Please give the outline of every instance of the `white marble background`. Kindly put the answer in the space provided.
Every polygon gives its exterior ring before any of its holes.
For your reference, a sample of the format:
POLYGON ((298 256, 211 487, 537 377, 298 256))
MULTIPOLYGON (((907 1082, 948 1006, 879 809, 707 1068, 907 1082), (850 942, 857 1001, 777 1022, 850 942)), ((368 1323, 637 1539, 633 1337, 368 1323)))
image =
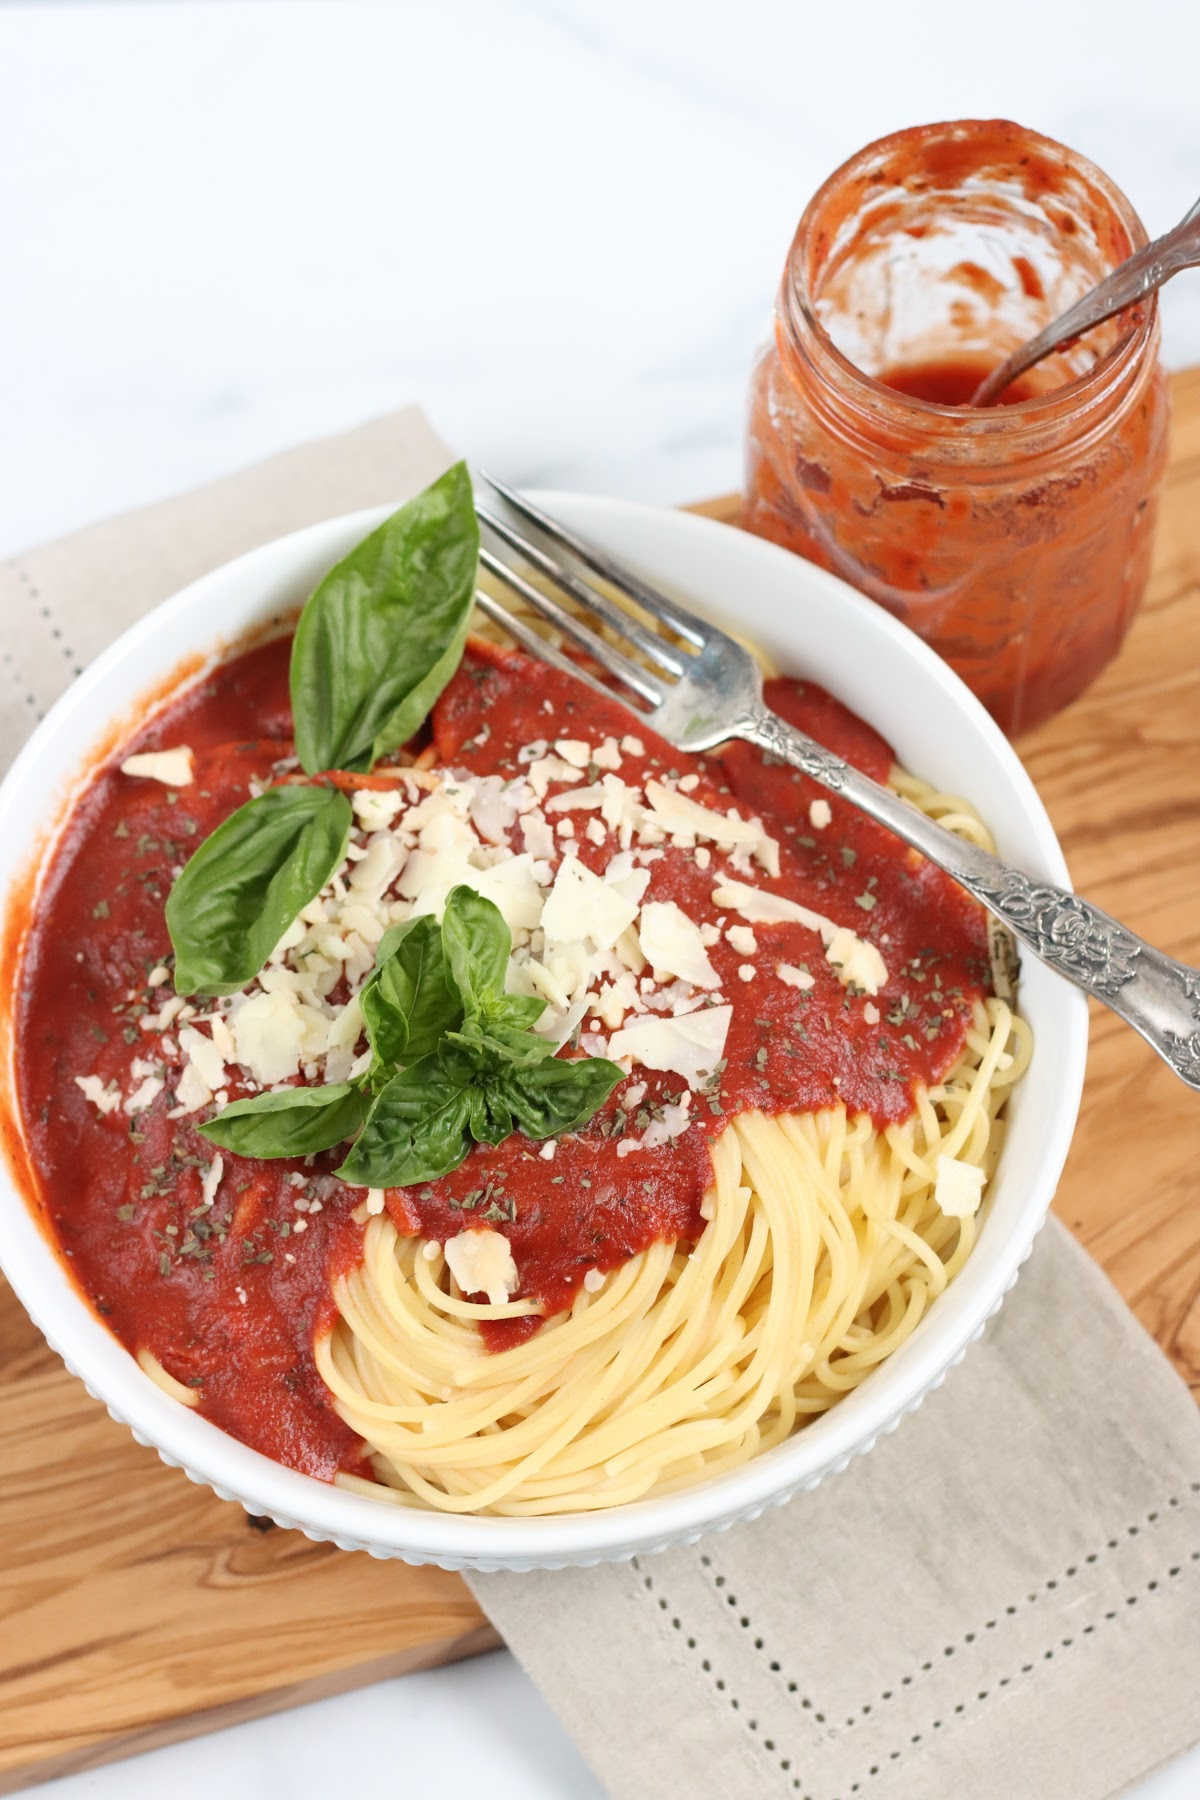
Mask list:
MULTIPOLYGON (((1006 113, 1085 149, 1131 193, 1152 233, 1167 228, 1200 193, 1200 13, 1191 0, 1013 0, 984 8, 971 0, 859 0, 856 6, 790 0, 419 0, 373 5, 341 0, 0 5, 0 554, 184 487, 410 399, 421 399, 445 437, 513 478, 675 502, 737 485, 744 382, 797 214, 818 180, 859 144, 896 126, 942 117, 1006 113)), ((401 1792, 588 1799, 598 1788, 511 1658, 502 1656, 391 1683, 46 1787, 47 1800, 324 1796, 352 1785, 365 1800, 401 1792)), ((1174 365, 1200 360, 1200 273, 1180 278, 1166 300, 1166 355, 1174 365)), ((1140 1800, 1181 1800, 1200 1791, 1200 1758, 1146 1785, 1140 1800)))

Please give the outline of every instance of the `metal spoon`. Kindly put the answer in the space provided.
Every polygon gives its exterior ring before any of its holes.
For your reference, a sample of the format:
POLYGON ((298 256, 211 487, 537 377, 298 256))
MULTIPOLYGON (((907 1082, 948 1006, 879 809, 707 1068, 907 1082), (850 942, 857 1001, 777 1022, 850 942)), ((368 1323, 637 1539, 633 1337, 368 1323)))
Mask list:
POLYGON ((1130 257, 1039 334, 1021 346, 979 385, 969 403, 976 408, 990 405, 1023 373, 1057 348, 1154 291, 1183 268, 1200 265, 1200 201, 1195 203, 1178 225, 1130 257))

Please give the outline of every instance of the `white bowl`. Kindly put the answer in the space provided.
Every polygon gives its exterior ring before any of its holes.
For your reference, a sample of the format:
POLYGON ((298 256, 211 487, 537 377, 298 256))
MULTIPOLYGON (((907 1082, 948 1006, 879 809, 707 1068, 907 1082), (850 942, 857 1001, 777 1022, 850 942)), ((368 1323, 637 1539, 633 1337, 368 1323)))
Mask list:
MULTIPOLYGON (((627 1558, 725 1528, 818 1483, 897 1425, 958 1361, 1011 1287, 1052 1200, 1077 1113, 1086 1052, 1087 1006, 1078 992, 1026 957, 1020 1001, 1036 1037, 1032 1066, 1012 1099, 1009 1131, 978 1243, 960 1275, 904 1346, 865 1383, 787 1442, 736 1470, 683 1492, 597 1513, 526 1519, 450 1516, 351 1494, 278 1465, 164 1395, 79 1297, 24 1200, 16 1166, 0 1177, 0 1237, 5 1272, 28 1311, 65 1363, 137 1438, 218 1494, 309 1535, 380 1556, 480 1569, 549 1567, 627 1558)), ((887 736, 907 768, 971 799, 991 824, 1001 853, 1035 875, 1067 884, 1064 860, 1044 808, 1010 745, 960 680, 907 629, 835 578, 771 544, 703 518, 591 497, 549 493, 541 498, 552 513, 755 638, 785 670, 820 681, 887 736)), ((89 761, 121 721, 136 721, 185 659, 217 659, 222 645, 301 601, 325 570, 383 517, 385 508, 332 520, 267 545, 214 572, 154 610, 99 658, 51 710, 0 787, 0 895, 27 893, 31 870, 44 858, 48 831, 85 778, 89 761)), ((6 1091, 14 1093, 11 1033, 0 1023, 6 1091)))

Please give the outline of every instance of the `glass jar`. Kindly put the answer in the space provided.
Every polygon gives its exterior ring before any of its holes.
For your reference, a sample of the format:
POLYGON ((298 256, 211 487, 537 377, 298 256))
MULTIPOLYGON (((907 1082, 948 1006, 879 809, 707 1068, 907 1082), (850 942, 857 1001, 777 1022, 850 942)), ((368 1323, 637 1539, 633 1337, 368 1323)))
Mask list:
POLYGON ((864 148, 824 183, 801 219, 781 281, 773 337, 753 371, 748 432, 745 524, 841 576, 911 626, 952 664, 1010 733, 1028 729, 1070 702, 1115 654, 1143 595, 1149 569, 1157 492, 1165 457, 1168 408, 1155 300, 1142 302, 1041 363, 988 409, 967 404, 977 382, 1147 239, 1130 203, 1094 165, 1053 141, 1005 121, 961 121, 903 131, 864 148))

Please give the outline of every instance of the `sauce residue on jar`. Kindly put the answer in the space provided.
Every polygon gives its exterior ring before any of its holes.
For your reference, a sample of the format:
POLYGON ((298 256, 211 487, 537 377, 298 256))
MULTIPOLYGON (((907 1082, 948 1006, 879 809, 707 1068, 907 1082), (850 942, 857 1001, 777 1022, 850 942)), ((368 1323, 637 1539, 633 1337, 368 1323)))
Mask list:
POLYGON ((1105 175, 1075 152, 1007 121, 965 121, 904 131, 867 147, 828 180, 804 214, 789 255, 777 303, 775 336, 755 365, 751 387, 744 524, 841 576, 914 629, 956 669, 1011 734, 1047 719, 1081 692, 1119 649, 1148 578, 1158 486, 1165 460, 1168 407, 1153 299, 1090 332, 1026 373, 989 409, 969 405, 979 381, 1146 239, 1137 214, 1105 175))

